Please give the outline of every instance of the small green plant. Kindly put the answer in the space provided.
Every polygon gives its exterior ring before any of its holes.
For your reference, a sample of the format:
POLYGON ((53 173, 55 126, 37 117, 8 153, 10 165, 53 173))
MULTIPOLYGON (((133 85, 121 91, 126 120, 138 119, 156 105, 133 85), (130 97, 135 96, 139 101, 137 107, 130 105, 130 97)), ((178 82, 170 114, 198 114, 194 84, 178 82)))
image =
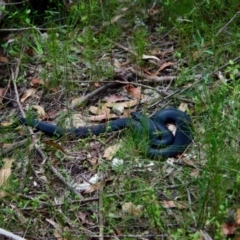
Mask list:
POLYGON ((147 42, 146 39, 147 35, 147 31, 145 29, 141 28, 140 28, 136 30, 134 34, 133 45, 134 49, 137 54, 137 60, 140 64, 141 63, 143 54, 144 54, 147 46, 147 42))
POLYGON ((164 225, 161 219, 162 211, 162 207, 159 203, 153 189, 148 189, 150 190, 145 192, 143 197, 142 198, 145 208, 145 212, 146 216, 150 221, 151 226, 155 229, 158 229, 158 231, 163 231, 164 227, 164 225))

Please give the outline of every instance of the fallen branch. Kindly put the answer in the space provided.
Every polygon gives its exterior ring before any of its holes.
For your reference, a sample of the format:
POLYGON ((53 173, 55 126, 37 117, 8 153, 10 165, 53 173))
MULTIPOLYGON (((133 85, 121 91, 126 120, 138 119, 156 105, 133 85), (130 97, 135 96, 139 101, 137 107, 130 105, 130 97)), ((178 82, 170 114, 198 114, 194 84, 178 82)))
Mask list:
POLYGON ((88 94, 87 94, 74 103, 75 104, 70 107, 75 108, 73 107, 81 105, 85 104, 91 99, 95 96, 105 91, 110 88, 115 88, 121 85, 126 83, 122 82, 111 82, 113 83, 109 83, 102 86, 92 92, 88 94))
MULTIPOLYGON (((178 78, 177 76, 160 76, 162 77, 156 76, 151 76, 144 73, 140 71, 133 68, 128 69, 133 73, 142 78, 146 78, 142 80, 139 81, 148 82, 170 82, 178 78)), ((189 78, 192 78, 197 79, 202 78, 202 74, 197 74, 195 75, 189 76, 189 78)))
POLYGON ((1 152, 0 150, 0 157, 4 155, 6 155, 10 153, 17 148, 18 148, 26 144, 28 140, 29 139, 25 139, 21 141, 16 143, 12 144, 12 146, 2 150, 1 152))
POLYGON ((12 233, 8 231, 1 228, 0 229, 0 235, 2 235, 11 239, 16 240, 25 240, 25 238, 19 237, 19 236, 12 233))

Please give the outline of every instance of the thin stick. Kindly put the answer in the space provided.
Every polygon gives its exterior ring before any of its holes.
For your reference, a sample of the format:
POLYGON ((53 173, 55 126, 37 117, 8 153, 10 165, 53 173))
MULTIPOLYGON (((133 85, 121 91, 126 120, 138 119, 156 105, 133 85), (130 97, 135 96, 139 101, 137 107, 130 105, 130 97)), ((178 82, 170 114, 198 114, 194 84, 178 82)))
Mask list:
MULTIPOLYGON (((187 90, 188 90, 197 84, 201 82, 204 78, 204 76, 202 75, 200 75, 199 79, 196 81, 191 85, 181 90, 178 90, 171 94, 167 97, 163 98, 159 103, 160 103, 169 98, 173 96, 174 95, 178 95, 186 91, 187 90)), ((223 69, 229 65, 230 63, 228 62, 210 73, 209 76, 210 76, 218 72, 218 71, 223 69)), ((239 56, 235 58, 231 61, 235 62, 239 61, 240 57, 240 56, 239 56)))
POLYGON ((58 172, 56 168, 54 166, 50 165, 50 168, 53 173, 65 184, 68 188, 82 199, 83 199, 83 196, 79 193, 81 192, 79 192, 69 183, 68 183, 62 175, 62 174, 58 172))
POLYGON ((107 89, 116 87, 120 85, 124 84, 124 82, 111 82, 113 83, 109 83, 105 85, 104 85, 101 87, 88 94, 83 97, 78 101, 71 106, 73 108, 77 105, 81 105, 87 102, 95 96, 107 90, 107 89))
POLYGON ((115 47, 116 46, 128 52, 129 52, 135 56, 137 56, 137 53, 133 51, 133 50, 123 46, 124 45, 118 44, 120 43, 115 43, 115 47))
POLYGON ((100 240, 104 240, 104 225, 103 210, 103 187, 101 187, 98 193, 99 197, 99 212, 98 210, 99 214, 99 233, 100 237, 99 238, 100 240))
MULTIPOLYGON (((104 235, 105 238, 110 239, 115 239, 117 240, 121 238, 122 239, 130 239, 128 238, 135 239, 168 239, 166 238, 170 236, 166 234, 160 234, 162 235, 156 234, 139 234, 141 235, 137 234, 136 235, 132 234, 127 235, 122 234, 124 235, 118 234, 120 235, 104 235)), ((88 235, 89 237, 94 238, 100 239, 99 238, 101 237, 98 235, 88 235)))
POLYGON ((219 34, 220 33, 229 25, 240 12, 239 10, 237 13, 235 13, 233 17, 219 30, 215 36, 218 36, 219 34))
MULTIPOLYGON (((15 70, 14 72, 11 68, 11 75, 14 88, 16 100, 18 107, 19 108, 21 112, 24 117, 26 116, 24 111, 20 103, 20 99, 19 96, 16 82, 19 74, 20 63, 22 58, 23 52, 22 52, 19 59, 17 61, 17 65, 15 70)), ((25 179, 26 178, 27 170, 27 166, 28 166, 30 162, 29 158, 25 157, 24 159, 23 166, 21 174, 21 179, 25 179)), ((21 181, 21 183, 19 187, 19 191, 22 192, 24 188, 24 181, 21 181)), ((29 128, 30 133, 33 134, 33 133, 32 129, 29 128)))
POLYGON ((16 82, 17 79, 19 74, 19 69, 22 56, 22 53, 20 57, 17 61, 17 65, 14 73, 13 70, 11 70, 12 80, 14 88, 16 99, 17 104, 19 109, 20 109, 21 112, 23 117, 26 117, 25 112, 24 112, 22 107, 20 103, 20 100, 17 87, 16 82))
POLYGON ((126 84, 130 84, 134 86, 138 86, 149 89, 153 90, 157 92, 162 95, 166 95, 166 93, 162 91, 157 89, 158 88, 153 87, 143 84, 134 82, 124 81, 125 82, 117 80, 115 81, 103 81, 104 84, 104 82, 107 83, 111 83, 109 82, 114 83, 121 83, 122 85, 126 84))
POLYGON ((204 240, 213 240, 212 237, 210 237, 208 233, 204 230, 200 230, 199 232, 201 233, 204 240))
POLYGON ((13 233, 8 231, 1 228, 0 229, 0 235, 2 235, 11 239, 16 240, 27 240, 24 238, 20 237, 17 235, 13 234, 13 233))
POLYGON ((5 6, 14 5, 18 5, 28 2, 28 0, 25 0, 23 1, 11 3, 4 3, 5 6))
MULTIPOLYGON (((140 77, 146 78, 140 81, 149 82, 149 81, 153 82, 170 82, 178 78, 177 76, 160 76, 162 77, 155 76, 151 76, 144 73, 140 71, 133 68, 128 69, 133 73, 140 77)), ((202 78, 202 74, 198 74, 196 75, 191 76, 188 78, 198 78, 196 79, 202 78)))
POLYGON ((29 139, 25 139, 21 141, 16 143, 12 144, 12 146, 2 150, 1 152, 0 150, 0 157, 3 155, 5 155, 12 152, 13 150, 22 146, 26 144, 28 140, 29 139))
MULTIPOLYGON (((148 190, 149 189, 144 189, 140 190, 135 190, 118 193, 110 194, 103 195, 106 197, 116 197, 123 196, 127 194, 132 194, 144 192, 148 190)), ((99 201, 99 196, 95 197, 84 198, 79 200, 75 200, 68 202, 72 204, 78 203, 76 204, 84 204, 89 202, 98 201, 99 201)), ((175 189, 181 186, 180 184, 175 184, 177 185, 170 185, 162 187, 159 187, 158 190, 171 189, 175 189)), ((40 200, 38 208, 42 208, 46 206, 49 206, 49 204, 45 202, 41 202, 40 200)), ((54 206, 61 206, 66 203, 55 203, 51 205, 54 206)), ((32 197, 28 197, 25 195, 21 195, 25 198, 30 199, 32 200, 33 198, 32 197)), ((26 210, 31 210, 34 208, 30 207, 27 207, 23 209, 26 210)))
MULTIPOLYGON (((0 32, 6 32, 4 31, 10 32, 19 31, 32 30, 36 30, 40 32, 41 31, 53 30, 57 30, 60 29, 60 27, 58 28, 45 28, 29 27, 24 27, 22 28, 6 28, 0 29, 0 32)), ((61 26, 61 28, 61 29, 67 27, 66 24, 65 26, 61 26)))

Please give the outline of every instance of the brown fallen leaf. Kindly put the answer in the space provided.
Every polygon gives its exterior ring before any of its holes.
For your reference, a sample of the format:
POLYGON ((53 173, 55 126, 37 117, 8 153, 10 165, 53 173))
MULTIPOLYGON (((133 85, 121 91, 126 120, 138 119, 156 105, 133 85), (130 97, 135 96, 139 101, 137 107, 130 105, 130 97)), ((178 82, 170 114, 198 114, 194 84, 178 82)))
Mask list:
POLYGON ((147 10, 147 13, 151 16, 155 15, 160 13, 161 9, 162 8, 160 8, 154 7, 156 8, 151 8, 147 10))
POLYGON ((113 108, 111 107, 121 106, 125 108, 130 108, 136 106, 138 102, 138 99, 133 99, 135 100, 125 101, 127 102, 115 103, 105 103, 104 105, 108 107, 113 108))
POLYGON ((137 87, 134 87, 130 85, 126 85, 125 88, 132 96, 132 97, 136 99, 140 99, 141 95, 141 88, 137 87))
POLYGON ((32 56, 36 55, 36 53, 33 48, 27 48, 25 51, 25 52, 28 56, 32 56))
POLYGON ((54 227, 54 233, 53 233, 55 237, 59 240, 67 240, 67 238, 63 237, 63 233, 67 230, 67 227, 64 227, 59 224, 55 222, 51 219, 46 219, 46 221, 54 227))
POLYGON ((236 222, 237 226, 240 226, 240 209, 237 209, 236 218, 237 219, 236 222))
POLYGON ((2 145, 1 143, 1 148, 9 148, 13 146, 13 144, 11 143, 3 143, 2 145))
POLYGON ((0 103, 2 103, 3 99, 3 98, 5 95, 7 91, 7 88, 0 88, 0 103))
POLYGON ((58 150, 66 154, 65 150, 64 150, 63 146, 62 146, 56 142, 55 142, 52 140, 44 140, 42 141, 45 145, 46 144, 47 147, 53 147, 53 148, 58 150))
POLYGON ((223 235, 228 236, 234 235, 236 232, 236 224, 234 223, 229 224, 225 223, 222 223, 221 227, 221 231, 223 235))
POLYGON ((0 191, 0 199, 6 197, 8 195, 7 192, 3 191, 0 191))
POLYGON ((122 205, 122 210, 124 214, 133 215, 131 216, 139 217, 142 213, 142 206, 137 206, 131 202, 127 202, 122 205))
POLYGON ((123 115, 120 117, 130 117, 131 116, 131 112, 133 112, 133 110, 129 109, 124 109, 123 115))
POLYGON ((103 105, 100 109, 100 107, 92 106, 90 106, 89 110, 92 114, 99 115, 104 115, 108 116, 106 115, 110 114, 110 109, 107 107, 103 105))
POLYGON ((78 98, 74 98, 71 102, 70 107, 73 108, 81 104, 84 98, 82 97, 76 97, 78 98))
POLYGON ((160 59, 158 57, 151 55, 147 55, 143 54, 142 57, 142 59, 146 59, 145 60, 149 59, 153 59, 157 61, 158 62, 160 62, 160 59))
POLYGON ((121 146, 120 142, 119 144, 118 142, 117 144, 107 147, 104 152, 103 158, 108 159, 106 160, 111 160, 116 153, 119 149, 121 146))
POLYGON ((98 82, 94 82, 93 84, 95 88, 98 88, 102 85, 98 82))
POLYGON ((78 212, 77 217, 78 215, 78 217, 81 221, 82 224, 85 224, 92 225, 92 226, 96 224, 92 222, 87 219, 88 214, 87 214, 83 212, 78 212))
POLYGON ((66 128, 70 128, 74 126, 75 128, 84 127, 82 126, 87 126, 87 122, 86 121, 87 119, 80 113, 76 113, 74 114, 69 118, 67 118, 65 124, 66 128))
POLYGON ((115 58, 113 60, 114 67, 118 68, 116 69, 121 69, 122 68, 122 64, 115 58))
POLYGON ((107 121, 109 120, 118 118, 119 117, 115 114, 111 114, 105 115, 107 114, 101 114, 103 115, 92 116, 88 118, 89 121, 96 122, 100 122, 104 120, 108 120, 107 121))
POLYGON ((153 76, 157 76, 161 71, 167 67, 174 65, 174 63, 172 62, 166 62, 162 64, 159 68, 153 75, 153 76))
POLYGON ((200 49, 196 51, 195 50, 192 54, 193 59, 196 60, 203 56, 203 55, 207 49, 206 47, 202 45, 200 49))
POLYGON ((41 118, 45 118, 47 114, 46 113, 43 107, 38 105, 32 105, 32 108, 36 109, 41 118))
POLYGON ((89 159, 88 160, 87 158, 88 162, 92 163, 90 164, 94 166, 98 164, 98 158, 97 157, 93 157, 89 159))
POLYGON ((125 97, 117 94, 113 94, 109 96, 108 96, 103 99, 104 101, 109 103, 113 103, 121 101, 124 101, 129 100, 125 97))
POLYGON ((7 58, 4 56, 0 56, 0 61, 1 63, 5 63, 9 62, 8 58, 7 58))
POLYGON ((11 174, 11 170, 12 164, 14 160, 15 159, 8 158, 4 158, 3 161, 5 162, 3 166, 0 171, 0 186, 3 186, 7 181, 11 174))
POLYGON ((190 175, 193 177, 197 177, 201 174, 200 173, 199 169, 195 169, 191 171, 190 175))
POLYGON ((168 201, 160 201, 160 204, 165 208, 172 208, 185 209, 187 207, 186 204, 186 203, 178 201, 179 202, 170 200, 168 201))
POLYGON ((86 188, 83 192, 83 194, 91 193, 97 191, 95 190, 99 190, 102 186, 101 184, 92 184, 87 187, 86 188))
POLYGON ((188 104, 183 102, 182 101, 178 108, 180 110, 184 112, 186 112, 187 108, 188 108, 188 104))
POLYGON ((48 113, 46 117, 47 118, 45 118, 42 120, 48 119, 52 120, 56 118, 58 115, 60 113, 55 110, 53 110, 49 112, 48 113))
POLYGON ((1 122, 1 126, 6 127, 13 125, 12 124, 12 122, 11 122, 3 121, 5 122, 1 122))
POLYGON ((37 90, 35 88, 31 88, 27 90, 22 97, 20 101, 21 101, 22 104, 27 98, 29 98, 30 96, 34 96, 37 90))
POLYGON ((34 78, 30 81, 30 85, 36 87, 40 85, 44 85, 44 81, 42 79, 38 78, 34 78))

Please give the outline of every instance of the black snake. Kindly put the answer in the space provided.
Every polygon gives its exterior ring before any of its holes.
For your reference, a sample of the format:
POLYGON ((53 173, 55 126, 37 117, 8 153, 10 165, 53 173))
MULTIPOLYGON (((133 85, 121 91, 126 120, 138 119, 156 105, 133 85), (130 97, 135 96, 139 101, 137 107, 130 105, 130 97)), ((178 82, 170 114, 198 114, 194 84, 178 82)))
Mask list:
POLYGON ((149 118, 139 112, 132 113, 130 118, 122 118, 93 126, 87 127, 82 127, 70 129, 64 129, 46 122, 45 122, 34 119, 19 118, 21 124, 33 127, 49 135, 60 137, 67 134, 75 138, 84 138, 93 135, 120 130, 124 128, 132 128, 140 133, 140 135, 145 131, 147 134, 149 142, 147 150, 147 155, 152 158, 163 157, 173 157, 183 153, 192 140, 191 124, 191 119, 186 113, 174 108, 168 108, 166 109, 160 110, 154 114, 151 118, 149 118), (167 124, 172 123, 176 125, 176 132, 175 137, 169 130, 166 125, 167 124))

